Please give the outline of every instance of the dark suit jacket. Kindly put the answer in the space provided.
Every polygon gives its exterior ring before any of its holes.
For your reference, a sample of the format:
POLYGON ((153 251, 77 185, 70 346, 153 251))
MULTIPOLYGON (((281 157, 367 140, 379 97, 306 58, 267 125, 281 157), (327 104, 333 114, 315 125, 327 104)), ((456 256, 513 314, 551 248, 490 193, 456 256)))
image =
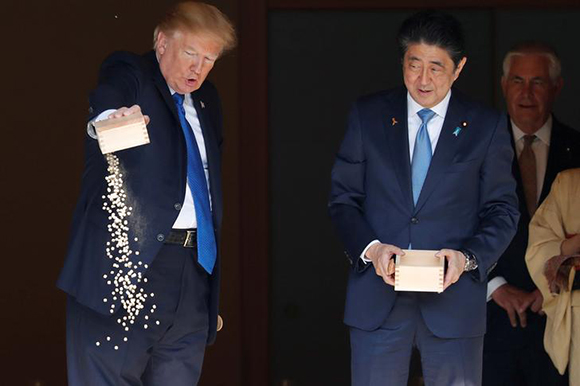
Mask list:
MULTIPOLYGON (((521 215, 516 234, 508 247, 500 259, 496 267, 490 274, 489 279, 498 276, 504 277, 508 283, 528 292, 535 290, 536 288, 529 274, 525 261, 525 255, 528 243, 528 228, 531 219, 527 210, 519 166, 515 157, 512 167, 513 174, 517 182, 517 194, 519 199, 521 215)), ((564 125, 553 116, 553 123, 546 172, 539 203, 543 202, 549 192, 556 175, 561 171, 566 169, 580 167, 580 133, 564 125)), ((488 313, 489 333, 501 340, 500 344, 505 348, 509 336, 514 340, 518 341, 528 339, 526 334, 521 334, 521 340, 514 336, 519 330, 511 327, 507 313, 492 301, 488 302, 488 313)), ((508 130, 513 148, 515 149, 511 125, 508 120, 508 130)), ((489 335, 486 344, 490 344, 494 339, 489 335)), ((530 318, 535 319, 538 315, 528 313, 530 318)), ((538 330, 543 336, 543 328, 538 330)), ((511 342, 517 344, 523 342, 511 342)))
MULTIPOLYGON (((154 52, 139 56, 134 54, 119 52, 106 59, 101 68, 97 87, 90 95, 91 119, 106 110, 138 104, 151 120, 148 126, 150 144, 116 152, 123 170, 125 187, 134 213, 129 217, 130 239, 138 235, 139 242, 134 244, 140 252, 139 259, 149 266, 162 246, 164 238, 172 228, 184 200, 186 181, 186 146, 176 108, 167 85, 160 71, 154 52)), ((110 302, 104 304, 103 299, 112 291, 101 276, 110 270, 110 261, 105 254, 106 243, 109 239, 107 214, 102 208, 106 185, 107 165, 96 141, 87 135, 85 165, 80 196, 73 218, 71 236, 65 263, 60 275, 57 285, 82 304, 104 314, 109 314, 110 302)), ((217 241, 219 246, 219 231, 222 214, 222 193, 220 175, 222 131, 221 107, 216 89, 206 80, 200 89, 191 94, 200 120, 207 152, 213 217, 217 241)), ((218 300, 219 256, 214 272, 211 276, 210 323, 209 342, 215 338, 218 300)))
POLYGON ((463 274, 458 281, 441 294, 423 293, 418 294, 421 310, 426 323, 437 336, 451 338, 483 335, 485 331, 485 306, 487 275, 509 243, 516 229, 518 217, 515 182, 511 174, 512 153, 505 120, 498 112, 468 100, 457 91, 453 90, 445 120, 417 205, 413 206, 408 138, 406 89, 397 89, 361 98, 353 105, 347 131, 333 167, 329 208, 330 214, 353 265, 348 282, 345 321, 348 325, 367 330, 377 329, 388 316, 397 295, 391 286, 385 284, 369 265, 365 265, 358 256, 373 239, 406 249, 411 242, 414 249, 467 249, 477 256, 479 267, 475 274, 463 274), (456 137, 453 133, 463 121, 468 123, 456 137))

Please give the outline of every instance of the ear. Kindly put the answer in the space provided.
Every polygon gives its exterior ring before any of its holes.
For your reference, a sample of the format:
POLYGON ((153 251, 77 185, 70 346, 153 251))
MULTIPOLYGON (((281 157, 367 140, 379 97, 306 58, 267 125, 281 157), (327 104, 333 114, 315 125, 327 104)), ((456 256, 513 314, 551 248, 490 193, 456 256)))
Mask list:
POLYGON ((156 51, 159 55, 163 55, 165 53, 167 44, 168 43, 168 39, 167 35, 163 32, 159 31, 157 36, 155 49, 156 51))
POLYGON ((463 57, 460 61, 456 67, 454 76, 454 80, 456 80, 459 76, 467 61, 467 57, 463 57))

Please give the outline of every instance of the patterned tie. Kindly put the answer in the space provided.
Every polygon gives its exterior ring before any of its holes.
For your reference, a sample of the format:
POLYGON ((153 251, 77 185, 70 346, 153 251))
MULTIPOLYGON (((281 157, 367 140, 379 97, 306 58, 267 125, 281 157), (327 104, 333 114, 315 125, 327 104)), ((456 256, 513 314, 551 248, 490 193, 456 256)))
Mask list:
POLYGON ((422 109, 416 114, 421 118, 422 122, 417 133, 412 160, 412 185, 414 204, 416 204, 418 199, 425 179, 428 171, 432 156, 432 150, 430 138, 427 129, 428 122, 435 114, 435 112, 429 109, 422 109))
POLYGON ((536 140, 536 135, 524 135, 524 146, 518 160, 523 186, 526 204, 530 217, 532 217, 537 208, 537 171, 535 154, 532 148, 532 143, 536 140))
POLYGON ((212 273, 215 263, 217 254, 216 243, 211 212, 207 183, 198 146, 192 130, 185 116, 185 111, 183 106, 184 96, 175 92, 172 96, 176 104, 179 118, 183 131, 185 137, 187 150, 187 179, 193 198, 197 222, 197 240, 198 262, 210 275, 212 273))

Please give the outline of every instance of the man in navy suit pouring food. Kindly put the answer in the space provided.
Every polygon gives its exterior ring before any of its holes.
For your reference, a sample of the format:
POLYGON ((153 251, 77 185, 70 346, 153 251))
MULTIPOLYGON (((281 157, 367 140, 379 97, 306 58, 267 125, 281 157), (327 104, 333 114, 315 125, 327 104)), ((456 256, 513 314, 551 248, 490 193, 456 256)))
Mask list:
POLYGON ((90 95, 90 112, 81 195, 75 211, 67 257, 57 285, 68 294, 67 313, 67 356, 69 385, 187 385, 198 384, 206 344, 214 342, 219 318, 218 309, 220 263, 219 244, 222 212, 221 165, 222 119, 220 102, 216 89, 206 78, 218 58, 235 44, 235 32, 229 20, 215 7, 202 3, 188 1, 174 5, 160 21, 154 33, 154 50, 141 56, 123 51, 111 55, 102 63, 97 86, 90 95), (104 157, 95 138, 94 123, 106 119, 115 120, 141 113, 145 115, 150 144, 116 151, 113 157, 104 157))

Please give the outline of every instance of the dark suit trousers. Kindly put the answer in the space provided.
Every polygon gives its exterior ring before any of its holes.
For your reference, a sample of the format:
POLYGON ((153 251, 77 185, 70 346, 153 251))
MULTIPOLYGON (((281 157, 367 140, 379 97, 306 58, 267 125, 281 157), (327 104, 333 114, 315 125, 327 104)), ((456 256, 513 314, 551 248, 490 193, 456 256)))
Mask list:
POLYGON ((127 333, 116 320, 123 316, 123 310, 112 316, 105 316, 82 305, 69 296, 67 307, 67 358, 69 386, 189 386, 197 384, 200 375, 208 333, 208 312, 209 278, 194 256, 194 249, 173 245, 164 245, 145 274, 148 280, 144 285, 146 293, 154 292, 154 298, 148 298, 143 311, 127 333), (156 307, 154 313, 148 313, 154 303, 156 307))
POLYGON ((527 328, 519 326, 515 328, 511 326, 507 312, 491 300, 488 304, 488 325, 484 343, 483 382, 484 386, 563 386, 568 385, 568 374, 560 375, 543 347, 543 339, 546 321, 546 317, 538 315, 530 311, 527 312, 527 328))
POLYGON ((472 386, 481 384, 483 337, 452 339, 441 338, 434 335, 425 324, 414 293, 404 292, 398 294, 396 301, 387 319, 379 329, 374 331, 365 331, 354 328, 350 329, 351 345, 352 386, 407 386, 409 367, 413 345, 417 347, 421 353, 423 375, 427 386, 448 386, 453 385, 472 386))

